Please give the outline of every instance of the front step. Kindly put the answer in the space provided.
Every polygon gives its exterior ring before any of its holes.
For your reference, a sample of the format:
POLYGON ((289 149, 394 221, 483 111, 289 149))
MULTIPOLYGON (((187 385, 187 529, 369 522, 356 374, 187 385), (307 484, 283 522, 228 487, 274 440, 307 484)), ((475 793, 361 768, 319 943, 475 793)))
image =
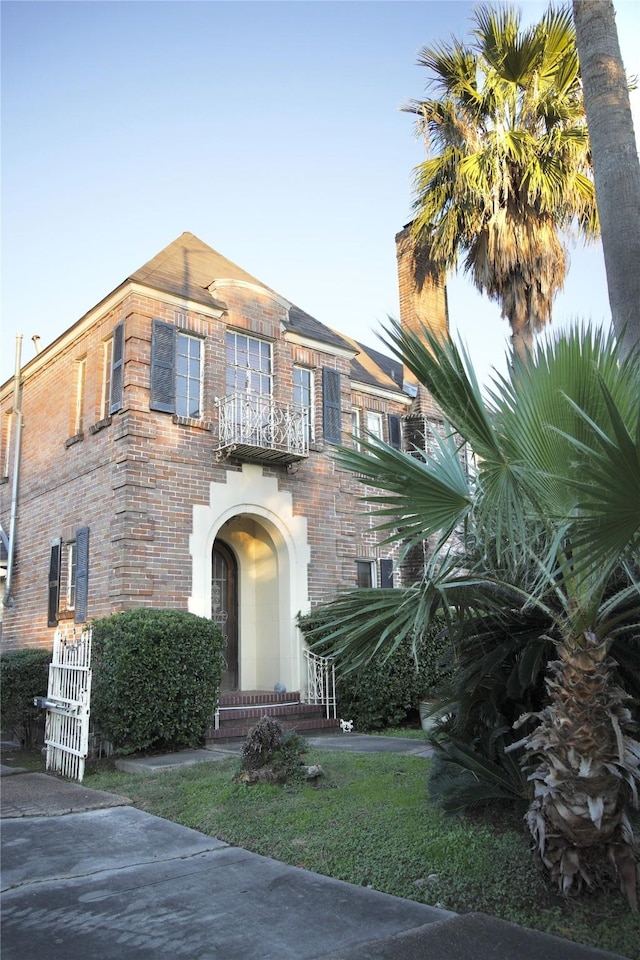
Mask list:
POLYGON ((299 692, 287 693, 280 693, 261 691, 248 691, 222 694, 220 698, 219 711, 219 725, 217 729, 212 725, 206 735, 207 742, 218 742, 245 737, 261 718, 266 715, 275 717, 285 730, 293 730, 307 732, 337 728, 338 720, 327 719, 324 706, 305 703, 301 702, 299 692))

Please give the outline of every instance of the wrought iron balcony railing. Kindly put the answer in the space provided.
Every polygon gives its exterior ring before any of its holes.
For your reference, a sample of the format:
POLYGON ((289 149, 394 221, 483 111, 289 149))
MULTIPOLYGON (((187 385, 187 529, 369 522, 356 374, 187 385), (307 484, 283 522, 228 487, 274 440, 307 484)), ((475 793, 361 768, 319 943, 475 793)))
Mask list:
POLYGON ((234 393, 215 400, 219 411, 219 443, 216 457, 220 460, 233 456, 249 462, 265 462, 290 463, 307 457, 309 453, 309 437, 308 412, 306 408, 293 404, 286 405, 276 404, 271 396, 246 393, 234 393))

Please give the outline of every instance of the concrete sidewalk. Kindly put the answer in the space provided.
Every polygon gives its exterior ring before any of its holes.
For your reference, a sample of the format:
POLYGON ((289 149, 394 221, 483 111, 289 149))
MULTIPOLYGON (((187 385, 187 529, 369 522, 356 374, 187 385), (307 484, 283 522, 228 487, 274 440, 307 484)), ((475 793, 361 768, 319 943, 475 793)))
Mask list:
MULTIPOLYGON (((15 772, 2 778, 2 960, 45 955, 50 960, 174 960, 464 960, 611 960, 612 955, 515 926, 481 914, 458 915, 328 878, 251 853, 131 807, 126 798, 100 792, 44 774, 15 772)), ((402 744, 383 746, 387 738, 370 737, 362 747, 402 752, 402 744)), ((203 752, 212 760, 238 751, 233 748, 203 752)), ((404 748, 410 751, 424 747, 420 741, 405 741, 404 748)), ((344 737, 342 749, 355 749, 358 741, 344 737)), ((330 738, 321 737, 324 746, 330 747, 330 738)), ((180 761, 195 762, 184 754, 180 761)))

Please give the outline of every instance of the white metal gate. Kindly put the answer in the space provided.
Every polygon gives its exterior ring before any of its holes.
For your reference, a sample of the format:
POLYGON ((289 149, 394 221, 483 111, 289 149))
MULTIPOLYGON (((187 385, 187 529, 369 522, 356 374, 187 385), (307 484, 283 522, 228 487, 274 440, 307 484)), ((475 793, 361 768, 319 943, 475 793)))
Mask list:
POLYGON ((92 632, 90 626, 81 631, 74 628, 70 633, 57 630, 54 637, 53 658, 49 668, 48 694, 46 701, 42 704, 47 710, 45 733, 45 742, 47 749, 46 768, 71 779, 83 780, 86 759, 88 751, 91 684, 91 648, 92 632))

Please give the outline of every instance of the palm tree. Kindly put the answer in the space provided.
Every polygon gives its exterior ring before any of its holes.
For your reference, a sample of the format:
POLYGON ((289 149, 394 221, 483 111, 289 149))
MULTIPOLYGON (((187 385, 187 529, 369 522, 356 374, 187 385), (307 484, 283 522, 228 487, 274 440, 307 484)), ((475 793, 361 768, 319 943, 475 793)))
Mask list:
POLYGON ((341 448, 338 460, 367 484, 366 501, 389 538, 411 547, 434 535, 438 541, 422 582, 395 590, 354 591, 317 610, 324 638, 344 668, 356 667, 395 648, 406 636, 417 637, 437 617, 448 617, 454 643, 460 624, 472 624, 481 656, 482 618, 502 619, 504 633, 520 630, 530 658, 532 636, 525 638, 521 622, 528 611, 538 618, 538 657, 543 643, 556 652, 546 671, 544 708, 519 719, 529 727, 521 741, 511 734, 512 749, 520 751, 531 791, 528 822, 541 858, 564 892, 591 884, 590 863, 603 852, 613 859, 631 904, 635 906, 636 864, 627 807, 637 801, 640 782, 640 744, 634 737, 628 696, 616 682, 611 643, 637 643, 640 638, 640 413, 638 358, 622 358, 612 335, 576 330, 539 351, 536 364, 518 364, 506 378, 496 378, 487 408, 465 353, 425 332, 426 343, 393 323, 387 332, 391 348, 432 394, 451 426, 451 433, 440 441, 434 455, 401 453, 372 438, 361 442, 362 450, 341 448), (477 457, 477 469, 467 473, 461 451, 463 441, 477 457))
POLYGON ((461 254, 476 287, 501 304, 502 314, 510 323, 514 353, 524 358, 532 351, 533 336, 550 320, 553 300, 563 285, 568 265, 567 240, 571 229, 588 238, 597 234, 597 216, 575 38, 570 12, 551 8, 537 26, 521 31, 519 12, 482 6, 475 13, 474 41, 468 47, 457 41, 421 50, 418 62, 429 70, 436 98, 410 102, 404 109, 417 115, 417 129, 424 134, 430 156, 415 169, 414 235, 440 273, 455 267, 461 254))
POLYGON ((584 100, 593 155, 594 175, 613 325, 617 335, 627 350, 640 343, 640 178, 640 165, 631 114, 628 85, 620 53, 612 0, 573 0, 573 11, 584 86, 584 100))

